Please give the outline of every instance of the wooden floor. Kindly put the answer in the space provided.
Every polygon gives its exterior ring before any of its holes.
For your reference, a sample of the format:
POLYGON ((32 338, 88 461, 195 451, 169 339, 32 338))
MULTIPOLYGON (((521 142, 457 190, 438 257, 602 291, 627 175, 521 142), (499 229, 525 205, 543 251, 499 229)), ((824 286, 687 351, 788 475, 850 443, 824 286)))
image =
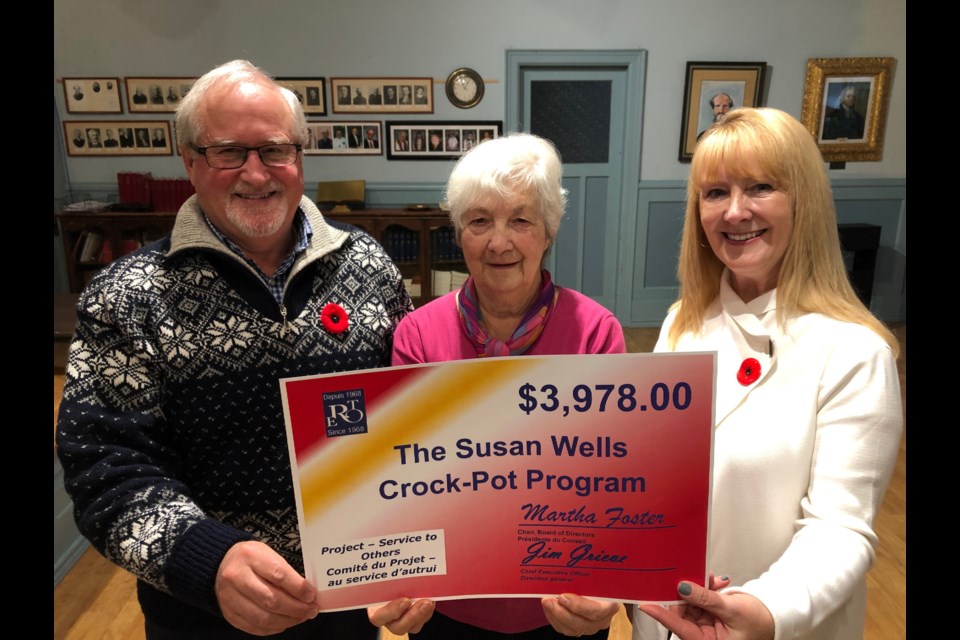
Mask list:
MULTIPOLYGON (((89 548, 54 590, 54 640, 140 640, 144 639, 143 620, 136 598, 134 577, 111 564, 89 548)), ((880 539, 877 563, 868 575, 868 595, 867 622, 864 637, 869 640, 900 640, 906 637, 906 433, 905 429, 894 474, 875 527, 880 539)), ((657 329, 626 329, 628 350, 632 352, 651 352, 656 339, 657 329)), ((903 347, 899 367, 904 410, 906 405, 906 327, 902 324, 894 327, 903 347)), ((629 640, 630 627, 622 610, 611 627, 611 640, 629 640)), ((62 375, 54 375, 54 421, 57 414, 63 381, 62 375)), ((398 637, 384 631, 383 640, 394 640, 398 637)))

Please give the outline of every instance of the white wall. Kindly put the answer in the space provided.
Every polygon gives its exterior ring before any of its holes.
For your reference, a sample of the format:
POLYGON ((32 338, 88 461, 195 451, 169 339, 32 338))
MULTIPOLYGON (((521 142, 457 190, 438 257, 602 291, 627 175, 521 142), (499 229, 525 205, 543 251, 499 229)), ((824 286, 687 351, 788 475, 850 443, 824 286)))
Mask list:
MULTIPOLYGON (((229 59, 245 57, 277 76, 430 76, 435 78, 435 114, 417 118, 503 120, 506 49, 646 49, 648 58, 641 166, 641 180, 683 180, 689 165, 677 161, 686 61, 766 61, 769 65, 767 103, 800 117, 807 58, 892 56, 898 61, 893 76, 883 160, 848 164, 844 171, 831 171, 832 178, 906 178, 906 0, 664 0, 486 0, 468 3, 450 0, 156 0, 54 0, 54 77, 129 76, 196 76, 229 59), (458 66, 474 67, 490 82, 480 106, 470 110, 454 109, 444 96, 442 80, 458 66)), ((306 157, 305 181, 362 177, 371 182, 444 183, 450 165, 446 162, 392 161, 379 157, 306 157)), ((152 171, 154 177, 186 176, 177 156, 161 158, 67 158, 71 183, 111 183, 120 170, 152 171)), ((62 119, 96 119, 65 114, 61 82, 54 82, 54 98, 62 119)), ((405 119, 371 114, 356 119, 405 119)))

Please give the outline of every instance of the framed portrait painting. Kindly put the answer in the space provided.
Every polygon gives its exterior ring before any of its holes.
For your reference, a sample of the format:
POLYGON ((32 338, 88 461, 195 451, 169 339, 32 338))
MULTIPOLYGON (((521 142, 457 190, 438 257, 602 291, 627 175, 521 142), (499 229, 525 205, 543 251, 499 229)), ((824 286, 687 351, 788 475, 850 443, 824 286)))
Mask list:
POLYGON ((741 106, 752 107, 763 106, 763 91, 767 62, 720 62, 692 61, 687 63, 683 104, 679 160, 683 162, 690 162, 698 139, 708 130, 713 123, 721 120, 730 109, 741 106))
POLYGON ((388 121, 387 126, 387 157, 391 160, 442 160, 460 157, 464 153, 482 142, 500 137, 502 133, 502 121, 388 121))
POLYGON ((811 58, 808 62, 801 121, 816 139, 825 161, 832 162, 859 161, 881 161, 889 99, 890 86, 895 62, 893 58, 811 58))
POLYGON ((173 113, 176 109, 181 98, 185 96, 197 79, 196 77, 125 77, 127 104, 129 113, 173 113))
POLYGON ((294 92, 300 102, 307 117, 314 116, 323 116, 327 115, 325 91, 325 78, 321 77, 313 78, 276 78, 277 82, 294 92))
POLYGON ((393 78, 355 77, 353 78, 331 78, 331 103, 333 113, 434 113, 433 78, 393 78))
POLYGON ((119 78, 109 77, 105 78, 62 78, 65 97, 66 111, 71 114, 118 114, 123 112, 120 98, 119 85, 119 78))
POLYGON ((81 157, 128 156, 159 156, 172 154, 175 143, 171 136, 170 122, 165 120, 150 121, 144 120, 87 120, 79 121, 64 121, 64 138, 69 156, 81 157))

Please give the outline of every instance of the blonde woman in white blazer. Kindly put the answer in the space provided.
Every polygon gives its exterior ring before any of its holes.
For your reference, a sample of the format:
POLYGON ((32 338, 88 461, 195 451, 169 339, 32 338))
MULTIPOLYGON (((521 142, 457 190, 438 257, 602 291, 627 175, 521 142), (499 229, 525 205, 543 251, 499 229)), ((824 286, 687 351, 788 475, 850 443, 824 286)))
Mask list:
POLYGON ((678 638, 785 639, 790 638, 843 639, 863 637, 867 573, 875 559, 877 537, 872 528, 894 466, 903 425, 895 336, 859 301, 847 278, 837 232, 835 207, 820 151, 809 132, 794 117, 775 109, 735 109, 699 142, 691 164, 679 268, 680 294, 661 330, 656 351, 717 351, 715 446, 708 564, 716 579, 706 587, 682 581, 677 596, 688 604, 669 607, 642 605, 633 610, 634 639, 678 638))

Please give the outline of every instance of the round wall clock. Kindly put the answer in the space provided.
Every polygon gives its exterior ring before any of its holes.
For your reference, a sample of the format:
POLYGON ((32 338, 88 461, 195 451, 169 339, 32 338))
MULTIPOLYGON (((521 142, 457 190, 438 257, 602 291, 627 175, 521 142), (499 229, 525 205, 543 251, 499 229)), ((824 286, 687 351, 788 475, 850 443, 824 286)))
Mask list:
POLYGON ((458 68, 449 75, 446 82, 446 93, 449 100, 454 106, 465 109, 475 107, 481 100, 484 93, 484 83, 482 78, 475 70, 468 68, 458 68))

